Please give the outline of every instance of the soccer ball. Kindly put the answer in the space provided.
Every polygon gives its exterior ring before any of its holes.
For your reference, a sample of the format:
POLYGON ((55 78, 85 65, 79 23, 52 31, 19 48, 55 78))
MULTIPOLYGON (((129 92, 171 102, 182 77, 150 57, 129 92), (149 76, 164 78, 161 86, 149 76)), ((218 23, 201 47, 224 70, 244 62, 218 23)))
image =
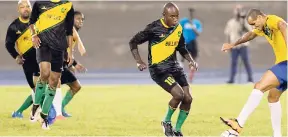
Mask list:
POLYGON ((239 135, 237 132, 231 129, 224 131, 221 135, 221 137, 238 137, 239 135))

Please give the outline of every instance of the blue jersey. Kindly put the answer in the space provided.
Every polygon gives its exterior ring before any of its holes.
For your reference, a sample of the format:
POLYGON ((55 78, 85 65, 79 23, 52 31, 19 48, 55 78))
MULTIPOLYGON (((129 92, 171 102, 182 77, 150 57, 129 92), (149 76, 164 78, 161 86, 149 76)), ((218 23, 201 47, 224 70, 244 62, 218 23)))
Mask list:
POLYGON ((191 22, 188 18, 184 18, 180 20, 180 23, 183 28, 183 35, 186 43, 192 42, 191 41, 196 39, 197 37, 196 33, 193 31, 192 27, 195 26, 195 27, 200 34, 202 31, 202 26, 201 22, 197 19, 192 19, 192 20, 191 22))

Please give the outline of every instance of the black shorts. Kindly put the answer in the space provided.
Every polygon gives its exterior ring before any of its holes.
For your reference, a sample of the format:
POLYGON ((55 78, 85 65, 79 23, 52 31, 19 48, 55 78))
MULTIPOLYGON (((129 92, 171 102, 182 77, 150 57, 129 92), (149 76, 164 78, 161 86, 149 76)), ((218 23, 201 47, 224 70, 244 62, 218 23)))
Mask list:
POLYGON ((67 62, 64 62, 63 65, 63 69, 61 77, 61 84, 68 84, 76 81, 77 79, 74 73, 70 71, 68 67, 67 62))
POLYGON ((36 52, 34 48, 32 49, 31 49, 24 54, 23 57, 25 60, 23 65, 22 65, 25 76, 27 81, 29 85, 32 89, 35 88, 34 82, 33 80, 33 76, 40 76, 40 73, 39 66, 36 59, 36 52))
POLYGON ((61 73, 63 69, 64 52, 65 51, 61 51, 55 50, 49 47, 48 45, 43 44, 37 49, 36 50, 37 62, 39 63, 44 61, 46 62, 50 62, 51 64, 51 71, 57 72, 61 73))
POLYGON ((198 56, 198 48, 197 41, 195 40, 193 40, 187 44, 186 47, 187 49, 190 53, 192 57, 192 58, 196 60, 198 56))
POLYGON ((165 90, 168 92, 171 92, 171 90, 174 86, 178 84, 182 87, 188 86, 189 85, 187 81, 186 76, 183 70, 179 70, 179 71, 170 72, 162 73, 155 73, 150 71, 151 78, 160 86, 165 90))

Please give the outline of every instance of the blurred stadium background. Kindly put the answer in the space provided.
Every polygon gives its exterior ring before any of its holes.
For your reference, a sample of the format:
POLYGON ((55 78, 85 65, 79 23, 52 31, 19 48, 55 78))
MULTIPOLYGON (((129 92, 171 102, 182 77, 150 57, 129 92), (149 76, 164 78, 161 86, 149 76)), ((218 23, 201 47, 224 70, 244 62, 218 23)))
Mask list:
MULTIPOLYGON (((80 35, 88 51, 88 55, 84 57, 75 56, 77 59, 89 69, 87 74, 77 74, 83 84, 106 84, 129 83, 153 83, 149 78, 148 71, 142 72, 138 72, 134 61, 130 52, 128 43, 131 37, 138 31, 144 28, 145 25, 156 19, 161 17, 161 11, 164 1, 158 2, 141 2, 137 1, 131 2, 107 2, 99 1, 91 2, 74 1, 75 10, 81 10, 85 15, 84 27, 80 31, 80 35)), ((258 8, 269 14, 275 14, 287 20, 287 2, 283 1, 231 2, 222 1, 196 2, 197 1, 185 2, 177 2, 180 9, 180 17, 188 17, 188 8, 192 7, 196 9, 195 15, 203 24, 203 32, 198 40, 200 51, 200 56, 198 62, 200 66, 200 71, 196 74, 195 83, 205 84, 212 83, 224 83, 228 78, 230 62, 230 54, 225 54, 220 51, 222 44, 226 39, 223 33, 226 22, 233 16, 233 9, 236 4, 242 4, 247 10, 250 8, 258 8)), ((2 44, 0 52, 0 62, 1 66, 0 71, 0 84, 26 84, 21 67, 17 65, 7 52, 5 48, 4 43, 7 27, 18 15, 16 11, 16 2, 1 2, 0 7, 0 16, 1 20, 0 25, 0 41, 2 44)), ((271 48, 264 38, 257 38, 250 46, 250 56, 255 80, 259 79, 263 71, 271 66, 274 62, 274 56, 271 48)), ((141 55, 147 60, 147 43, 140 46, 141 55)), ((246 82, 246 74, 243 68, 237 71, 242 71, 243 76, 241 76, 242 82, 246 82)), ((238 76, 236 83, 240 80, 238 76)))

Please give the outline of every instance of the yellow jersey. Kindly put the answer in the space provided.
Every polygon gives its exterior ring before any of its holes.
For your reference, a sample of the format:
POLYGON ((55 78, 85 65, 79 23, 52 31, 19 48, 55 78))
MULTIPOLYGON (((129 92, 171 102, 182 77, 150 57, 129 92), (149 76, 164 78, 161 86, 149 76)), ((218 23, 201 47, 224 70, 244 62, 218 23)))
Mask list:
POLYGON ((266 23, 264 27, 264 30, 253 29, 253 32, 260 36, 265 36, 265 37, 272 47, 274 52, 275 58, 276 56, 275 64, 277 64, 283 61, 286 61, 287 59, 287 46, 285 42, 285 40, 278 26, 279 21, 284 21, 283 19, 275 15, 267 15, 267 18, 266 23))

